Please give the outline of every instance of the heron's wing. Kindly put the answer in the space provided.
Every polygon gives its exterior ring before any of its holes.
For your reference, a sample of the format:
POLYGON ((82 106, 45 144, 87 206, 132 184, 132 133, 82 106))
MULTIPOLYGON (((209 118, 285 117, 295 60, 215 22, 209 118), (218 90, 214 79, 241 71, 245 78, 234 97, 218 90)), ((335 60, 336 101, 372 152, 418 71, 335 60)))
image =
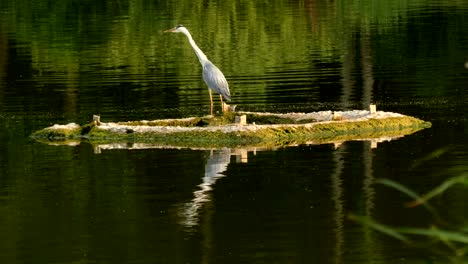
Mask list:
POLYGON ((230 95, 229 87, 226 79, 222 72, 218 69, 215 65, 208 61, 204 66, 203 64, 203 78, 208 87, 214 91, 222 95, 226 100, 230 100, 231 96, 230 95))

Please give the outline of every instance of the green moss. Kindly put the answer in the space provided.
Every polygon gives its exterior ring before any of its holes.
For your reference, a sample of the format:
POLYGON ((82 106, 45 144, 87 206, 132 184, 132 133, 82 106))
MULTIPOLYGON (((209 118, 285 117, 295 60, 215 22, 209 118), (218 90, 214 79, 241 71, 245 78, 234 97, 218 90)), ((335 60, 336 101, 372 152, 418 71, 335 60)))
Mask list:
POLYGON ((228 112, 221 116, 214 116, 196 117, 180 119, 167 119, 163 120, 143 121, 136 121, 118 122, 119 125, 136 126, 169 126, 192 127, 199 127, 216 126, 229 124, 234 123, 235 118, 236 114, 232 112, 228 112))
MULTIPOLYGON (((292 144, 336 142, 383 137, 394 137, 409 134, 424 128, 430 127, 430 123, 411 117, 404 116, 381 119, 372 119, 356 121, 336 121, 301 124, 282 124, 275 126, 257 125, 255 130, 245 130, 232 132, 210 131, 202 128, 198 130, 168 133, 161 133, 151 132, 143 133, 130 129, 119 132, 112 132, 91 124, 85 125, 79 128, 69 130, 48 128, 35 132, 32 137, 53 140, 65 140, 73 138, 85 138, 92 142, 100 143, 119 142, 140 142, 155 143, 163 145, 199 147, 209 147, 270 146, 279 146, 292 144)), ((187 119, 181 119, 179 123, 172 119, 166 124, 176 124, 195 127, 201 122, 205 125, 216 126, 231 123, 236 114, 229 114, 224 116, 187 119)), ((122 122, 118 124, 133 125, 148 125, 148 122, 122 122)), ((275 120, 286 123, 286 118, 273 119, 269 116, 261 122, 271 122, 275 120)))
POLYGON ((261 115, 253 113, 245 113, 247 120, 248 123, 251 124, 255 123, 257 125, 279 124, 300 124, 313 123, 318 121, 314 119, 304 119, 296 120, 292 118, 285 117, 273 114, 261 114, 261 115))
POLYGON ((160 120, 148 121, 134 121, 122 122, 118 122, 119 125, 138 126, 175 126, 190 127, 201 126, 205 126, 209 123, 206 120, 206 118, 194 117, 195 118, 175 119, 160 120))
POLYGON ((93 122, 94 123, 87 124, 82 126, 81 129, 80 133, 81 135, 85 135, 89 133, 94 126, 95 128, 95 123, 93 122))
POLYGON ((247 120, 249 124, 254 123, 258 125, 273 124, 296 124, 295 120, 294 120, 290 118, 286 118, 275 115, 258 115, 252 114, 248 113, 250 114, 246 114, 247 118, 247 120))
POLYGON ((77 127, 73 129, 65 128, 58 128, 51 129, 53 128, 47 128, 34 132, 31 136, 34 138, 38 138, 52 140, 65 140, 74 138, 78 138, 80 137, 82 128, 81 127, 77 127))
MULTIPOLYGON (((196 117, 181 119, 168 119, 164 120, 142 121, 136 121, 118 122, 119 125, 138 126, 169 126, 192 127, 197 127, 218 126, 230 124, 234 124, 236 116, 245 115, 241 112, 227 112, 220 116, 214 116, 196 117)), ((247 121, 250 125, 254 123, 258 125, 279 124, 303 124, 315 122, 317 121, 313 119, 306 119, 297 121, 291 118, 282 117, 274 114, 262 114, 260 115, 252 113, 244 113, 247 117, 247 121)))

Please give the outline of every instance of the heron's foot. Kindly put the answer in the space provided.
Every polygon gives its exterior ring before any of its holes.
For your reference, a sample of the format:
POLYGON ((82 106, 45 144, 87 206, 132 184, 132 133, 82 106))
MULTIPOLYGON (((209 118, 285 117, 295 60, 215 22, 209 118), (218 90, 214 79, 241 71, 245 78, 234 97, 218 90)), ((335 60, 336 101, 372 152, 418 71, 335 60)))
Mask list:
POLYGON ((223 102, 222 105, 222 109, 223 113, 230 112, 235 112, 236 105, 229 105, 223 102))

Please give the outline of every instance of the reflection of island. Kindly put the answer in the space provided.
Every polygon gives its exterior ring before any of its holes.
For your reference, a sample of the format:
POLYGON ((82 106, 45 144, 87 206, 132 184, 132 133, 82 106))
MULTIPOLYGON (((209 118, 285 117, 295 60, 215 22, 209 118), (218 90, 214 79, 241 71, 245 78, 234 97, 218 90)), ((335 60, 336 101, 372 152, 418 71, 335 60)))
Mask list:
MULTIPOLYGON (((182 149, 201 150, 220 151, 228 148, 221 149, 195 148, 191 148, 176 146, 164 145, 153 143, 109 143, 107 144, 93 144, 94 154, 100 154, 104 150, 109 150, 124 149, 133 150, 156 149, 182 149)), ((359 141, 370 142, 372 150, 376 148, 378 143, 388 142, 394 140, 398 140, 404 136, 383 136, 378 138, 365 138, 350 140, 339 140, 327 142, 318 142, 312 141, 300 144, 291 142, 287 145, 290 147, 305 145, 335 144, 335 148, 337 148, 347 141, 359 141)), ((247 162, 248 152, 252 152, 256 155, 256 151, 275 150, 280 147, 246 147, 244 148, 240 148, 230 149, 230 155, 236 156, 236 163, 243 163, 247 162)), ((59 145, 78 146, 82 141, 65 141, 61 142, 49 142, 46 144, 61 146, 59 145)))

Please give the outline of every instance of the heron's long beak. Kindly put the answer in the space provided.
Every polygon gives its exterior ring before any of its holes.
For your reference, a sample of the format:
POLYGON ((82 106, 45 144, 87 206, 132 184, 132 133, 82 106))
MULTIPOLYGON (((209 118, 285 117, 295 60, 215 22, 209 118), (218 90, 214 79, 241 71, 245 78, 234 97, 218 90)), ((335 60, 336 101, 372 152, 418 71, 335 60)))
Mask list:
POLYGON ((164 31, 165 33, 170 32, 175 32, 176 31, 176 27, 169 29, 164 31))

